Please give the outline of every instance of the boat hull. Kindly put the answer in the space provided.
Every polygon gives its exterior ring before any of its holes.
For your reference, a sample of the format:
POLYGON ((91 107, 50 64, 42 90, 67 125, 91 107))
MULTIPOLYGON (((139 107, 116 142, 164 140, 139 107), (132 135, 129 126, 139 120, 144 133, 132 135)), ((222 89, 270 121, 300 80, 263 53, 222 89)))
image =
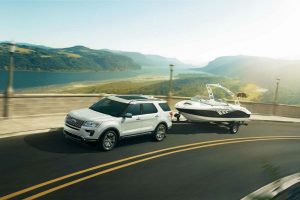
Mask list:
POLYGON ((176 108, 179 112, 180 114, 184 116, 187 120, 195 122, 203 122, 207 121, 210 122, 217 121, 221 122, 238 121, 245 121, 249 120, 250 116, 250 114, 244 112, 239 110, 236 110, 231 112, 219 110, 220 111, 210 110, 200 110, 186 109, 176 108))

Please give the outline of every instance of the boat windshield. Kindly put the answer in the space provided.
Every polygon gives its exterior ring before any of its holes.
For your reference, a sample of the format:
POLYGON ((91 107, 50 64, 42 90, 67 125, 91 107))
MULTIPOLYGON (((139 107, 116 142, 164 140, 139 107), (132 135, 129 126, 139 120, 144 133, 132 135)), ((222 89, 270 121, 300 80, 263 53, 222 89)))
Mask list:
POLYGON ((192 101, 199 101, 203 103, 212 104, 224 104, 224 105, 231 102, 235 102, 235 104, 239 104, 238 100, 235 96, 231 91, 224 87, 219 84, 207 84, 206 86, 208 94, 208 96, 202 96, 198 95, 191 98, 192 101))

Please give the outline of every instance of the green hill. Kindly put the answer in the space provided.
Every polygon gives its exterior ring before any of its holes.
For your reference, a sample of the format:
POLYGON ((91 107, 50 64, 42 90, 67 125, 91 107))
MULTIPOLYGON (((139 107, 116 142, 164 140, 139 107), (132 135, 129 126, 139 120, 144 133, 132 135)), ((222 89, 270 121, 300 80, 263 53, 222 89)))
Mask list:
MULTIPOLYGON (((141 69, 141 66, 135 62, 129 57, 107 51, 103 50, 98 50, 90 49, 86 47, 82 46, 76 46, 68 48, 46 48, 41 46, 25 44, 21 45, 19 44, 14 55, 15 66, 16 70, 47 71, 112 71, 135 70, 141 69)), ((2 70, 8 65, 9 61, 8 47, 7 43, 0 43, 0 70, 2 70)))

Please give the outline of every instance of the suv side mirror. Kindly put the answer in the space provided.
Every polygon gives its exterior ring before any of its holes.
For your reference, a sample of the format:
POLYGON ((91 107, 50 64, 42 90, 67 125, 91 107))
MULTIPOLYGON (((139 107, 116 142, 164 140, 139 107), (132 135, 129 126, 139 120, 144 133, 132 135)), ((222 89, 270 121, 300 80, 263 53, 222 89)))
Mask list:
POLYGON ((123 118, 132 118, 133 114, 132 116, 132 113, 125 113, 123 116, 123 118))

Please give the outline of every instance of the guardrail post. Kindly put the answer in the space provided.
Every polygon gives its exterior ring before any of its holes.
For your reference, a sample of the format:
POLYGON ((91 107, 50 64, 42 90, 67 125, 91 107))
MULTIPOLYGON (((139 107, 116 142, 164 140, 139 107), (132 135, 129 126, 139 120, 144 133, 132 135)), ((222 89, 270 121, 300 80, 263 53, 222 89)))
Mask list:
POLYGON ((11 116, 11 112, 9 111, 11 111, 12 103, 12 98, 13 94, 11 93, 7 93, 9 94, 5 94, 3 97, 3 117, 5 118, 9 118, 11 116))
POLYGON ((9 44, 9 48, 10 64, 8 70, 8 75, 7 86, 6 90, 4 94, 4 100, 3 104, 4 106, 3 115, 5 118, 9 118, 10 116, 9 107, 10 109, 10 99, 13 95, 13 78, 14 64, 14 60, 13 55, 16 49, 16 46, 13 42, 9 44))

